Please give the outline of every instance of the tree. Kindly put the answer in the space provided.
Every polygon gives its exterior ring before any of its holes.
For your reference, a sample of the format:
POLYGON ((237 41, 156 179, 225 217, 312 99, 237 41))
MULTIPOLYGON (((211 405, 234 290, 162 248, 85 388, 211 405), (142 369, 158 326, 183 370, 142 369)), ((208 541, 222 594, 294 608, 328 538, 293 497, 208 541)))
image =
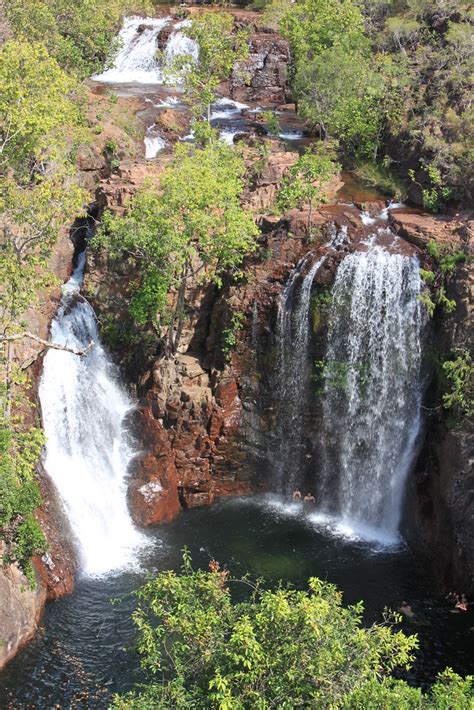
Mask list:
POLYGON ((66 216, 81 209, 86 195, 77 185, 74 167, 71 158, 79 116, 76 104, 70 97, 75 83, 68 78, 42 45, 9 40, 0 49, 0 214, 0 227, 2 235, 0 254, 0 306, 1 334, 5 336, 19 329, 21 315, 37 301, 39 290, 52 281, 47 266, 51 251, 66 216))
POLYGON ((280 31, 290 42, 296 62, 296 68, 303 63, 316 57, 326 50, 335 47, 351 51, 368 51, 369 47, 368 41, 364 36, 364 18, 358 5, 351 0, 302 0, 290 6, 280 19, 280 31))
POLYGON ((308 235, 311 235, 312 211, 314 206, 322 204, 327 198, 327 190, 329 182, 341 168, 335 161, 335 155, 329 144, 320 144, 309 149, 297 160, 284 177, 277 196, 277 201, 280 208, 284 210, 298 206, 308 205, 308 235))
POLYGON ((372 68, 370 60, 361 52, 350 52, 340 47, 334 47, 326 50, 313 59, 300 64, 297 70, 294 82, 295 89, 299 98, 299 110, 310 126, 319 128, 323 137, 332 136, 340 140, 353 154, 375 158, 379 147, 385 114, 382 104, 386 93, 386 85, 383 76, 372 68))
POLYGON ((138 324, 151 323, 155 328, 166 327, 168 340, 167 352, 173 352, 178 345, 184 316, 186 290, 191 280, 207 283, 213 281, 220 286, 224 272, 238 277, 243 258, 256 249, 257 227, 250 216, 241 208, 240 200, 244 185, 245 166, 242 157, 235 151, 219 142, 203 148, 197 148, 187 144, 176 145, 173 163, 161 175, 159 192, 148 187, 136 194, 126 217, 107 215, 93 245, 104 248, 114 258, 128 257, 136 273, 129 305, 130 313, 138 324), (174 306, 170 307, 170 290, 176 291, 174 306))
POLYGON ((314 578, 309 579, 307 590, 298 591, 281 585, 272 590, 246 579, 234 579, 213 560, 208 571, 194 570, 186 553, 181 573, 163 572, 147 582, 137 593, 138 607, 133 616, 139 635, 138 648, 148 679, 141 689, 124 697, 115 697, 112 707, 118 710, 203 708, 229 710, 312 707, 322 709, 402 708, 413 710, 455 707, 460 710, 469 710, 474 697, 471 677, 464 679, 449 671, 445 672, 428 695, 389 676, 397 668, 409 668, 418 644, 417 638, 393 629, 399 616, 386 612, 381 623, 366 627, 362 626, 363 605, 342 606, 342 595, 333 584, 314 578), (249 591, 245 601, 234 602, 231 591, 236 588, 249 591))
POLYGON ((189 54, 178 55, 167 69, 168 81, 175 82, 178 77, 183 83, 185 100, 190 105, 195 121, 206 119, 209 124, 211 113, 211 104, 215 100, 217 88, 222 81, 230 76, 235 63, 244 62, 248 55, 248 45, 249 31, 244 29, 234 30, 234 19, 230 14, 222 12, 209 12, 195 17, 189 26, 183 28, 183 32, 198 45, 199 51, 197 59, 189 54))
POLYGON ((16 563, 33 583, 34 579, 31 557, 46 550, 46 542, 34 512, 42 500, 36 477, 36 466, 44 441, 41 429, 27 421, 22 413, 28 383, 24 371, 14 362, 13 343, 25 337, 41 342, 42 350, 49 345, 33 333, 26 331, 23 321, 27 310, 38 305, 42 289, 54 280, 48 268, 49 257, 60 230, 68 216, 82 208, 86 197, 75 181, 75 170, 71 158, 79 116, 76 104, 70 97, 76 83, 66 75, 42 44, 11 40, 0 46, 0 375, 0 532, 2 540, 2 563, 16 563))

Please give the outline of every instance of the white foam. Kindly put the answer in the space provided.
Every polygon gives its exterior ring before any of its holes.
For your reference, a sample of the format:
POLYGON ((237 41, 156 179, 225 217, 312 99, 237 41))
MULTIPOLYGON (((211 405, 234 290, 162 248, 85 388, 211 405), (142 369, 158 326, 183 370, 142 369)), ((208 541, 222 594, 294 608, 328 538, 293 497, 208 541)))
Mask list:
POLYGON ((165 140, 157 133, 155 129, 155 124, 147 129, 147 133, 144 138, 145 150, 145 159, 151 159, 155 158, 158 153, 163 150, 166 145, 165 140))
POLYGON ((156 19, 133 16, 125 18, 123 27, 119 34, 119 40, 121 44, 121 48, 114 60, 113 66, 103 72, 92 77, 96 81, 104 83, 128 83, 151 84, 161 84, 163 80, 163 74, 157 58, 157 38, 161 30, 172 21, 170 17, 156 19), (139 32, 138 28, 143 25, 143 31, 139 32))
POLYGON ((290 131, 292 130, 286 132, 282 132, 278 134, 280 139, 285 140, 299 140, 303 138, 303 132, 298 130, 296 130, 290 131))

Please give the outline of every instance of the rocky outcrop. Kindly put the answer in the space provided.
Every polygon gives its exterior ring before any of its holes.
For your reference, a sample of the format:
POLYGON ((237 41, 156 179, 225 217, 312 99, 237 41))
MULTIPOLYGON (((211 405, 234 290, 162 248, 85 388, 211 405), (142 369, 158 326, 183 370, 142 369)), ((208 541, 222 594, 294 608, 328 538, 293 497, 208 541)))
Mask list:
MULTIPOLYGON (((0 669, 32 638, 36 631, 40 615, 46 599, 46 590, 44 585, 39 584, 33 589, 29 582, 15 565, 6 565, 0 571, 0 617, 1 621, 0 634, 0 669)), ((0 555, 2 555, 2 545, 0 541, 0 555)))
POLYGON ((235 100, 250 103, 255 102, 265 105, 285 104, 290 98, 290 93, 288 79, 288 71, 290 60, 289 42, 273 31, 264 31, 253 34, 250 39, 249 54, 246 62, 236 64, 233 70, 230 82, 230 95, 235 100))
POLYGON ((389 221, 393 230, 407 241, 419 247, 425 247, 431 240, 440 245, 446 245, 455 248, 460 246, 469 241, 474 225, 472 213, 465 212, 452 215, 430 215, 417 209, 402 208, 392 211, 389 216, 389 221))

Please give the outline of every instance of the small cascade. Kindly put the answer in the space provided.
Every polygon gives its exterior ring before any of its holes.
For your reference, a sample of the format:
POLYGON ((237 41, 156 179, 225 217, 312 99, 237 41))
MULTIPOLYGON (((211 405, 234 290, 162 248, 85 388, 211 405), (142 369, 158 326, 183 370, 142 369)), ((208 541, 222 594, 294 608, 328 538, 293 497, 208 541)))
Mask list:
POLYGON ((146 160, 155 158, 159 152, 165 148, 166 144, 165 140, 161 136, 156 129, 156 125, 154 124, 148 128, 144 139, 145 151, 145 156, 146 160))
POLYGON ((197 60, 199 52, 198 46, 196 42, 190 38, 186 36, 182 29, 191 25, 191 20, 184 20, 176 25, 168 40, 165 51, 166 62, 169 63, 179 55, 189 55, 193 60, 197 60))
POLYGON ((100 343, 93 309, 79 294, 83 279, 85 256, 83 251, 72 277, 64 287, 62 301, 51 327, 51 341, 82 350, 92 341, 96 343, 86 356, 80 357, 68 352, 50 349, 45 358, 39 391, 46 442, 45 468, 56 486, 78 544, 82 569, 88 574, 101 574, 133 563, 137 547, 143 543, 143 538, 133 525, 126 503, 126 484, 127 468, 133 454, 123 421, 133 405, 118 383, 114 367, 100 343))
POLYGON ((107 83, 126 83, 161 84, 163 80, 163 73, 157 58, 157 39, 160 32, 171 21, 171 17, 157 18, 146 18, 134 16, 125 18, 123 27, 119 34, 120 50, 115 58, 113 66, 102 73, 92 77, 95 81, 107 83))
POLYGON ((413 457, 415 444, 420 426, 420 408, 422 392, 420 373, 424 316, 418 297, 421 287, 417 258, 390 253, 378 245, 365 253, 357 252, 347 256, 339 266, 332 292, 326 357, 324 361, 322 430, 320 438, 321 469, 318 487, 321 492, 321 508, 350 524, 367 526, 383 540, 396 539, 400 518, 405 480, 413 457))
POLYGON ((276 440, 270 457, 276 472, 276 481, 279 490, 287 494, 300 485, 302 452, 303 446, 303 427, 304 405, 308 391, 311 366, 308 355, 310 298, 313 281, 317 272, 325 260, 325 256, 310 265, 314 256, 310 253, 303 258, 291 276, 279 300, 275 339, 277 358, 274 381, 274 387, 277 410, 276 440))
MULTIPOLYGON (((162 29, 170 24, 171 17, 157 18, 146 18, 133 16, 125 18, 123 27, 119 34, 120 50, 115 58, 113 66, 103 72, 92 77, 96 81, 106 83, 116 83, 120 84, 135 83, 151 85, 156 84, 162 84, 164 80, 163 68, 158 59, 158 50, 157 39, 162 29)), ((196 59, 198 55, 198 45, 181 31, 190 21, 184 21, 176 25, 168 40, 164 53, 165 63, 171 62, 178 54, 186 54, 196 59)))

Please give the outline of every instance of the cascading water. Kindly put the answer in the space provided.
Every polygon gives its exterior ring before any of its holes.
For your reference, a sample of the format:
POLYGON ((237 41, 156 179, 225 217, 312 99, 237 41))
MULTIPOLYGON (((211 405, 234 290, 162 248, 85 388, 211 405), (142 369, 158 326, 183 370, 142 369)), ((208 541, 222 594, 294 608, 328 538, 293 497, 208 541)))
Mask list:
POLYGON ((277 405, 278 415, 275 446, 271 457, 276 473, 278 489, 288 494, 298 486, 301 473, 302 440, 304 405, 310 373, 310 364, 308 356, 309 326, 309 310, 312 284, 316 274, 326 257, 323 257, 307 268, 314 255, 308 254, 299 264, 292 275, 279 300, 275 343, 277 355, 277 361, 275 377, 275 395, 278 401, 277 405))
POLYGON ((138 546, 143 543, 143 538, 133 525, 126 503, 126 483, 127 467, 133 455, 124 425, 124 419, 132 404, 117 382, 113 366, 100 344, 93 309, 79 294, 83 278, 85 255, 83 251, 72 277, 64 287, 62 301, 51 327, 51 340, 56 343, 83 350, 92 340, 96 343, 86 356, 80 357, 68 352, 50 349, 44 360, 43 373, 39 390, 45 435, 47 440, 45 468, 56 485, 78 545, 82 569, 88 574, 100 574, 132 564, 138 546))
MULTIPOLYGON (((113 66, 102 73, 92 77, 95 81, 107 83, 118 83, 162 84, 164 80, 163 68, 159 61, 158 56, 157 38, 163 28, 171 23, 171 17, 157 18, 134 17, 125 17, 123 27, 119 34, 120 50, 115 58, 113 66)), ((181 29, 189 21, 184 21, 176 25, 168 40, 164 53, 165 63, 172 61, 178 54, 187 54, 194 58, 198 56, 197 43, 185 36, 181 29)))
POLYGON ((368 526, 382 540, 396 539, 400 518, 404 486, 420 425, 420 409, 422 390, 420 367, 422 346, 423 312, 418 298, 421 288, 418 259, 388 252, 376 245, 366 253, 354 253, 346 257, 339 266, 333 288, 329 319, 328 345, 324 366, 323 417, 321 439, 321 507, 348 522, 368 526))
POLYGON ((146 18, 133 16, 125 18, 123 27, 119 34, 120 50, 115 58, 114 65, 102 73, 91 77, 96 81, 108 83, 127 83, 160 84, 163 80, 163 74, 157 58, 157 38, 161 30, 171 21, 171 17, 159 18, 146 18))
POLYGON ((189 20, 185 20, 176 25, 174 30, 170 36, 166 46, 165 53, 166 62, 168 63, 180 55, 189 55, 193 60, 197 60, 199 51, 197 43, 192 39, 188 37, 182 32, 182 28, 190 26, 192 22, 189 20))

